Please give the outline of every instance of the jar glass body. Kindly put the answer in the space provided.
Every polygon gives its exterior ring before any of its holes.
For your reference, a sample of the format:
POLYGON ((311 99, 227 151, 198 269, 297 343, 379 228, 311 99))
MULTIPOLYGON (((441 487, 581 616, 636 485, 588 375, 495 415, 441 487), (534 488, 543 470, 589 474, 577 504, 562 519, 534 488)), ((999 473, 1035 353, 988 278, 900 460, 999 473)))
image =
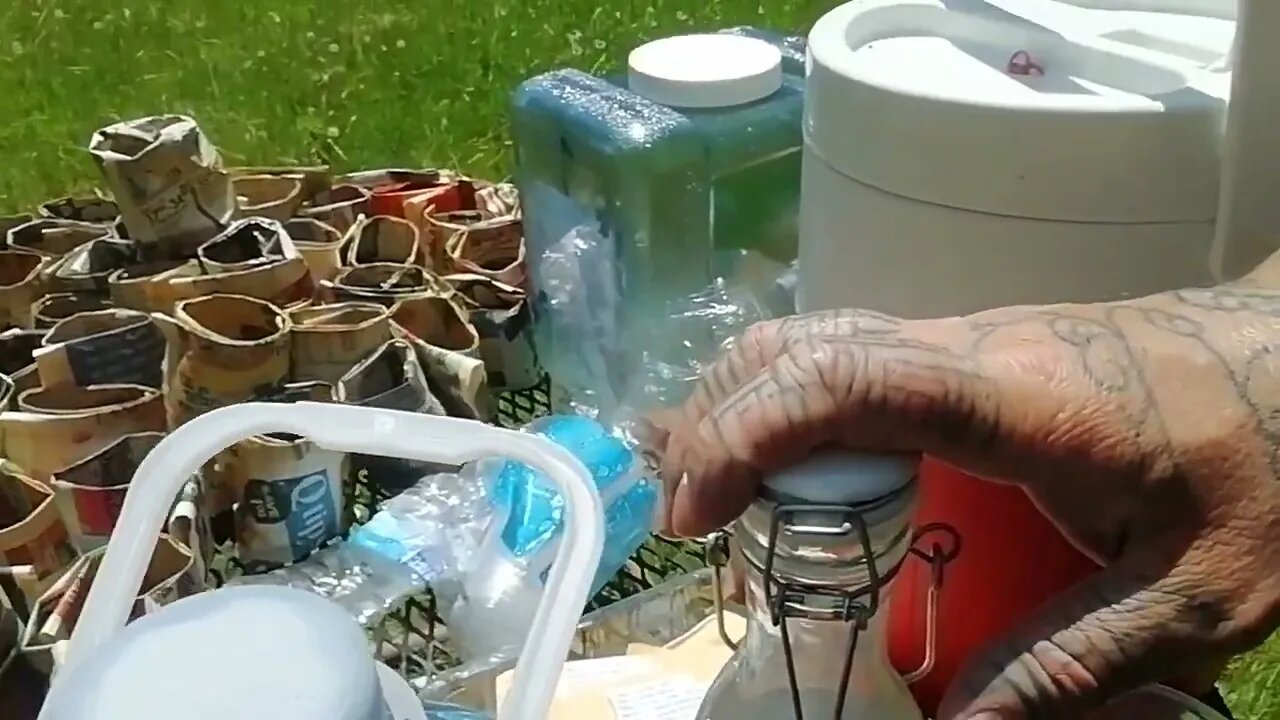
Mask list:
MULTIPOLYGON (((913 488, 865 519, 866 539, 855 531, 843 536, 778 532, 771 565, 765 562, 775 506, 758 501, 734 527, 746 562, 745 598, 748 624, 743 642, 710 687, 697 715, 698 720, 790 720, 796 717, 785 645, 789 641, 803 720, 921 720, 922 714, 906 684, 888 660, 887 636, 889 588, 896 569, 908 559, 912 537, 909 519, 915 494, 913 488), (766 593, 766 564, 773 576, 794 589, 798 584, 829 589, 865 590, 855 601, 863 611, 863 622, 819 617, 824 613, 793 610, 780 620, 786 624, 786 637, 769 606, 782 586, 774 583, 771 595, 766 593), (845 673, 848 677, 843 706, 836 715, 845 673), (851 661, 848 650, 856 630, 856 640, 851 661), (866 562, 866 548, 870 550, 874 563, 866 562)), ((829 609, 841 605, 828 595, 802 595, 796 597, 798 606, 829 609)), ((823 513, 798 516, 796 525, 808 527, 837 526, 844 521, 825 522, 823 513)))

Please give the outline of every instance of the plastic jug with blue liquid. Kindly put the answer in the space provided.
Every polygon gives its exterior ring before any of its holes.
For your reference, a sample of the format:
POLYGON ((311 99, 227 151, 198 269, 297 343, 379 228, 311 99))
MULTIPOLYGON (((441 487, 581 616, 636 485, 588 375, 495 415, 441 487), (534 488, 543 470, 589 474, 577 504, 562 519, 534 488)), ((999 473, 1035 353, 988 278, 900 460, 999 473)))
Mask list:
MULTIPOLYGON (((526 80, 514 94, 512 126, 532 270, 544 313, 563 283, 574 284, 574 305, 590 305, 593 320, 564 324, 571 333, 594 332, 586 341, 606 348, 599 373, 623 378, 643 364, 678 363, 709 353, 722 338, 709 336, 696 318, 659 338, 654 335, 688 314, 686 305, 713 306, 720 300, 707 299, 708 288, 741 278, 754 257, 788 264, 796 254, 802 137, 804 41, 744 27, 717 33, 666 38, 643 45, 630 54, 626 74, 601 78, 568 68, 526 80)), ((564 349, 583 345, 581 337, 557 337, 550 344, 564 349)))

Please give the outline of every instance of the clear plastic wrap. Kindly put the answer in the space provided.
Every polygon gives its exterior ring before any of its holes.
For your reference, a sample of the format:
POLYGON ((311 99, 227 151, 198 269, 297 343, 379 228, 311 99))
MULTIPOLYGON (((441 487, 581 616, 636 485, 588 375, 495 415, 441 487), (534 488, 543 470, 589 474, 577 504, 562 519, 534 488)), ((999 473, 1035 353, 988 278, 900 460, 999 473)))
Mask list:
POLYGON ((794 312, 794 264, 784 265, 747 251, 726 255, 722 265, 733 277, 719 278, 697 293, 644 304, 638 301, 625 309, 616 288, 610 286, 605 238, 585 227, 572 231, 536 258, 542 283, 538 336, 539 355, 573 410, 625 428, 635 416, 658 407, 675 407, 685 400, 704 369, 754 323, 794 312))

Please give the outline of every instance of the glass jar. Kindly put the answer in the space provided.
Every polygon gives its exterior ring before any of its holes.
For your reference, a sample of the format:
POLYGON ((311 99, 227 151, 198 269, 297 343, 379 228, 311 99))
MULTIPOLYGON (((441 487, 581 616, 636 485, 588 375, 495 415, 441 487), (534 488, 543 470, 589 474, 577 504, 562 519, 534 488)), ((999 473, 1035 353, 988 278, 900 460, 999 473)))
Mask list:
MULTIPOLYGON (((745 560, 747 625, 745 638, 710 688, 697 716, 701 720, 832 720, 919 720, 922 716, 903 679, 890 664, 886 639, 888 589, 894 576, 912 554, 916 537, 910 524, 916 492, 915 458, 829 451, 768 479, 759 497, 732 528, 745 560)), ((949 552, 935 545, 934 560, 944 563, 959 550, 953 534, 949 552)))

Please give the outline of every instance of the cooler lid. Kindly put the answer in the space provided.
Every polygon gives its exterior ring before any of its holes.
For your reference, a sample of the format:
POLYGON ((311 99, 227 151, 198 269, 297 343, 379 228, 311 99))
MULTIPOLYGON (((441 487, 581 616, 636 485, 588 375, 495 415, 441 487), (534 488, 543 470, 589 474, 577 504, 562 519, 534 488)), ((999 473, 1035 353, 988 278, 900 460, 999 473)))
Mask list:
POLYGON ((812 150, 842 174, 891 193, 938 204, 989 213, 1039 219, 1094 222, 1179 222, 1212 220, 1217 207, 1220 135, 1232 78, 1224 63, 1234 36, 1233 0, 1077 0, 855 0, 822 17, 810 32, 805 135, 812 150), (1129 10, 1136 7, 1169 7, 1182 14, 1129 10))

